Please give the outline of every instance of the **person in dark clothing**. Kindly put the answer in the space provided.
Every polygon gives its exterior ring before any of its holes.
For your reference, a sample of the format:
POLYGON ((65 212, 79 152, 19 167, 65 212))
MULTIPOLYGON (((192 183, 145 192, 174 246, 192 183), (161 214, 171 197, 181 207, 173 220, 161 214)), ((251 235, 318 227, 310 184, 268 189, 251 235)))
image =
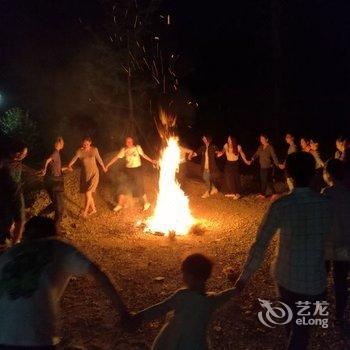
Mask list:
POLYGON ((260 177, 261 191, 258 197, 264 198, 268 195, 275 192, 272 185, 273 171, 273 164, 279 168, 283 168, 283 165, 280 165, 272 145, 270 145, 269 140, 267 136, 262 134, 260 137, 260 145, 255 153, 252 158, 251 161, 259 160, 260 170, 260 177))
POLYGON ((241 157, 246 164, 250 166, 250 162, 246 158, 241 146, 237 142, 236 138, 230 135, 227 140, 227 143, 223 146, 223 150, 216 155, 219 157, 226 155, 226 160, 224 173, 226 189, 227 193, 224 195, 227 197, 231 197, 234 199, 240 199, 242 191, 241 186, 239 166, 239 158, 241 157))
POLYGON ((21 180, 22 172, 22 161, 27 156, 28 150, 25 144, 20 141, 9 140, 2 150, 3 151, 0 162, 0 249, 2 250, 6 249, 6 240, 10 240, 12 244, 16 244, 21 240, 25 219, 25 207, 21 180))
POLYGON ((216 145, 212 143, 212 137, 209 135, 203 135, 202 140, 203 144, 192 156, 201 156, 201 168, 203 176, 203 179, 206 185, 207 190, 202 196, 202 198, 207 198, 211 195, 218 193, 217 185, 218 183, 218 179, 220 176, 220 172, 217 166, 216 162, 216 158, 219 151, 216 145))
POLYGON ((323 191, 323 195, 328 199, 331 213, 331 226, 329 234, 326 236, 325 255, 327 270, 333 267, 332 272, 334 284, 336 319, 336 324, 340 326, 346 325, 345 312, 348 302, 348 292, 347 279, 349 271, 350 263, 350 189, 345 187, 343 183, 345 171, 344 163, 339 159, 332 159, 326 163, 324 170, 324 179, 328 186, 323 191))
POLYGON ((44 181, 45 187, 52 203, 41 212, 55 212, 54 220, 56 227, 57 233, 61 234, 63 230, 61 225, 63 217, 64 211, 64 183, 62 171, 66 169, 62 167, 60 153, 64 146, 64 141, 62 137, 58 137, 55 142, 54 146, 54 150, 52 154, 46 159, 43 169, 41 171, 41 176, 44 176, 44 181))
POLYGON ((316 302, 321 303, 325 301, 325 293, 327 285, 327 276, 324 261, 325 238, 330 229, 330 216, 328 200, 311 190, 310 186, 315 172, 315 161, 311 154, 303 152, 297 152, 287 156, 286 167, 287 176, 293 181, 293 189, 291 193, 280 198, 271 205, 264 217, 248 256, 241 275, 236 283, 237 290, 241 291, 262 263, 270 242, 277 233, 279 234, 278 247, 275 260, 272 266, 272 272, 278 286, 280 301, 288 305, 292 312, 290 322, 286 326, 288 341, 286 349, 291 350, 306 350, 309 342, 311 323, 306 315, 306 323, 301 325, 297 323, 298 305, 310 305, 310 315, 314 314, 317 307, 316 302))

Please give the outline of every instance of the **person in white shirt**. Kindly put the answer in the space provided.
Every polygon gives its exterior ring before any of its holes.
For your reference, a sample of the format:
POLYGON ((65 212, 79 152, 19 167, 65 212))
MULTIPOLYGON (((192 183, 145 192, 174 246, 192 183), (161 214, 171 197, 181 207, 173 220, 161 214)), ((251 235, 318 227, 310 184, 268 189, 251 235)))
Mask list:
POLYGON ((33 217, 26 223, 23 242, 12 247, 0 256, 0 349, 32 349, 51 350, 58 349, 60 339, 57 333, 57 322, 59 318, 59 302, 72 276, 91 276, 98 282, 115 307, 121 314, 123 322, 127 320, 129 315, 121 299, 107 276, 93 263, 72 245, 59 240, 55 238, 56 232, 54 220, 43 217, 33 217))
POLYGON ((217 157, 222 157, 225 153, 226 159, 224 174, 225 181, 227 193, 224 195, 227 197, 231 197, 234 199, 239 199, 242 193, 241 186, 239 167, 239 157, 241 157, 246 164, 250 166, 251 162, 247 160, 241 146, 237 142, 236 138, 230 135, 227 140, 227 143, 223 146, 223 150, 217 153, 217 157))
MULTIPOLYGON (((158 163, 146 155, 140 145, 134 144, 134 139, 131 137, 127 137, 125 140, 125 147, 122 148, 115 157, 112 158, 106 167, 107 170, 119 159, 125 158, 125 172, 127 177, 129 190, 131 190, 134 196, 143 199, 143 207, 144 211, 149 210, 150 204, 144 189, 143 175, 141 157, 145 159, 154 165, 158 163)), ((118 204, 113 210, 114 212, 118 212, 122 209, 125 202, 125 194, 120 194, 118 200, 118 204)))

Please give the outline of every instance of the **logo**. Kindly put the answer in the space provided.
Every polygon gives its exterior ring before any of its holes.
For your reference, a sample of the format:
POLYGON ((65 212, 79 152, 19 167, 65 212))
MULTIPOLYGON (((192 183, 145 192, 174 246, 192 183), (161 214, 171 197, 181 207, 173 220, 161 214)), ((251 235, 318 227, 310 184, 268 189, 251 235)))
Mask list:
POLYGON ((269 328, 273 328, 277 325, 283 325, 287 324, 291 321, 293 317, 293 313, 290 307, 286 304, 280 301, 277 301, 273 303, 270 301, 262 299, 258 299, 261 306, 263 307, 264 311, 260 311, 258 314, 259 321, 264 325, 269 328))
POLYGON ((329 314, 328 309, 329 303, 326 301, 318 301, 314 302, 306 301, 299 301, 295 302, 295 315, 290 306, 280 301, 275 301, 273 302, 259 298, 259 303, 264 310, 258 312, 258 318, 261 323, 267 327, 272 328, 281 325, 285 325, 291 322, 301 326, 320 326, 323 328, 328 328, 328 318, 329 314))

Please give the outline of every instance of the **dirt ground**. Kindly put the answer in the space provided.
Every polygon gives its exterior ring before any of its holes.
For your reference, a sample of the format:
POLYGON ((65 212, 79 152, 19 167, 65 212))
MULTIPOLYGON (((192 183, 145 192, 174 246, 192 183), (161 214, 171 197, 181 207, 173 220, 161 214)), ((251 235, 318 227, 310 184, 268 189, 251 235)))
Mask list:
MULTIPOLYGON (((252 196, 247 196, 238 201, 226 198, 221 193, 205 200, 200 197, 205 187, 200 181, 188 180, 186 184, 186 191, 190 198, 190 206, 193 214, 200 222, 205 231, 198 235, 190 235, 173 239, 144 233, 134 223, 148 216, 152 209, 145 215, 137 204, 117 214, 111 211, 113 197, 110 184, 102 180, 98 193, 96 194, 98 213, 85 221, 78 217, 83 201, 79 191, 79 172, 66 175, 67 216, 64 221, 64 225, 67 230, 67 239, 81 249, 109 275, 131 311, 137 311, 161 300, 171 294, 182 285, 179 269, 182 259, 192 252, 203 252, 214 259, 215 267, 208 286, 209 290, 218 291, 231 286, 226 276, 227 268, 232 267, 239 274, 244 262, 260 221, 269 204, 265 201, 258 201, 252 196), (164 277, 163 281, 157 281, 155 277, 164 277)), ((157 320, 144 326, 134 333, 127 333, 120 328, 118 314, 94 282, 83 278, 78 278, 71 281, 62 301, 62 334, 64 339, 75 344, 85 345, 87 349, 149 349, 164 320, 157 320)), ((275 239, 267 251, 265 262, 256 274, 242 294, 216 313, 209 330, 209 334, 213 349, 282 349, 285 341, 284 331, 281 326, 271 329, 264 326, 258 321, 257 314, 260 309, 257 298, 276 300, 275 286, 268 271, 276 243, 275 239)), ((350 349, 350 343, 341 334, 336 331, 331 322, 330 329, 317 328, 313 335, 311 349, 350 349)), ((155 173, 146 176, 146 187, 152 203, 155 202, 157 186, 155 173)), ((37 213, 47 202, 46 194, 41 191, 33 210, 37 213)))

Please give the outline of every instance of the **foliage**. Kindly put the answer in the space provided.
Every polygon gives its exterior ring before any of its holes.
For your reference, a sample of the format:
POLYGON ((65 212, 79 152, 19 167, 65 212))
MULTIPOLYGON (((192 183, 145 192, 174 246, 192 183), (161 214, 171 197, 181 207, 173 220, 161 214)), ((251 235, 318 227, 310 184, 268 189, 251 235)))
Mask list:
POLYGON ((29 113, 20 108, 16 107, 5 112, 0 118, 0 135, 17 138, 22 140, 29 146, 33 146, 37 142, 38 136, 36 123, 30 118, 29 113))

